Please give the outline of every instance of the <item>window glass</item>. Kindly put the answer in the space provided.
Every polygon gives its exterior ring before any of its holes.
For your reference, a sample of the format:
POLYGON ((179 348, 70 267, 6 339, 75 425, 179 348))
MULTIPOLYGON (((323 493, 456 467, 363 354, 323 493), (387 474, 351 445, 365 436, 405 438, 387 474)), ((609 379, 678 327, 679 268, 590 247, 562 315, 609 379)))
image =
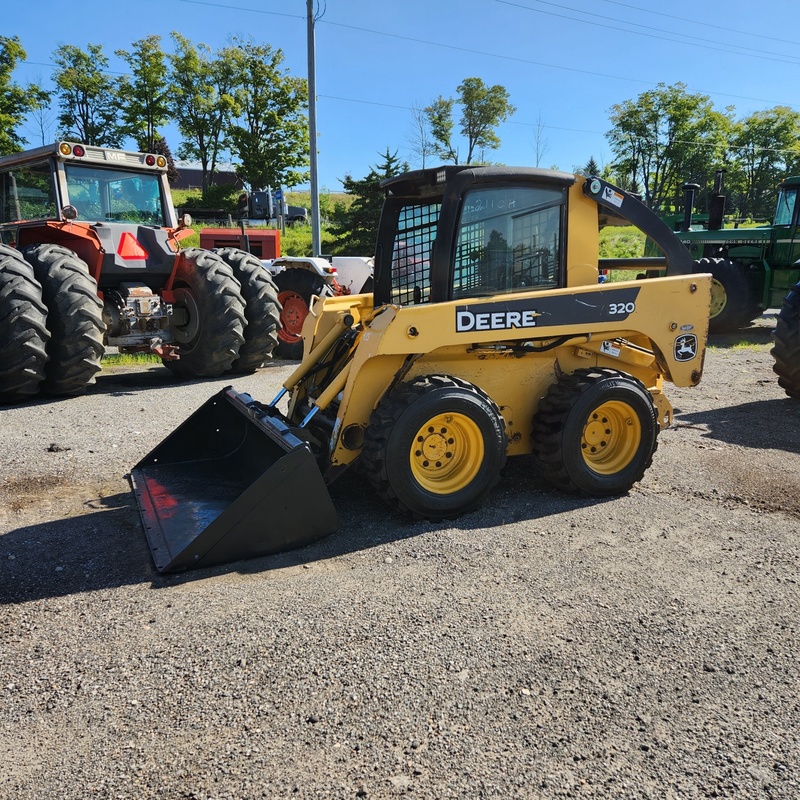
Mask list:
POLYGON ((430 298, 430 258, 441 208, 439 203, 423 205, 407 205, 400 210, 392 259, 392 302, 402 305, 428 302, 430 298))
POLYGON ((779 192, 777 206, 773 225, 787 225, 791 224, 797 196, 797 189, 784 189, 779 192))
POLYGON ((0 174, 0 221, 5 223, 23 220, 51 219, 57 217, 56 205, 52 180, 48 161, 0 174))
POLYGON ((67 163, 65 167, 70 204, 78 209, 78 219, 89 221, 112 221, 164 225, 165 221, 158 174, 134 174, 121 170, 100 169, 81 164, 67 163))
POLYGON ((559 285, 560 265, 561 211, 566 196, 563 189, 534 187, 494 187, 471 191, 465 196, 456 243, 453 283, 453 298, 525 291, 531 287, 554 287, 559 285))

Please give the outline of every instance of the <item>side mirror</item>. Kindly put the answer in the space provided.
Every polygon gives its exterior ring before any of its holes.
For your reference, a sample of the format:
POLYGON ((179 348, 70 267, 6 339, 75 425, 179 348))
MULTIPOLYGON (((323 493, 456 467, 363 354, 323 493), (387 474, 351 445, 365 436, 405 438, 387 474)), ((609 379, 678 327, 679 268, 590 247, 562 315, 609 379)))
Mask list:
POLYGON ((61 219, 65 221, 72 221, 78 218, 78 211, 76 207, 72 205, 66 205, 61 208, 61 219))

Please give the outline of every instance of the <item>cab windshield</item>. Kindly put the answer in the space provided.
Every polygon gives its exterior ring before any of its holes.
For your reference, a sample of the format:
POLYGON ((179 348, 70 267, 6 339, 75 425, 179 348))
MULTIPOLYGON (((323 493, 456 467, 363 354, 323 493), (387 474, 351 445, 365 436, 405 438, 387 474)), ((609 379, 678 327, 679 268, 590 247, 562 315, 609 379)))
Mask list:
POLYGON ((107 221, 141 223, 161 226, 166 224, 158 174, 134 174, 121 170, 101 169, 82 164, 69 163, 64 165, 68 190, 68 202, 78 210, 78 219, 89 221, 107 221))
POLYGON ((791 225, 798 191, 796 187, 791 189, 783 189, 779 192, 776 211, 773 223, 773 225, 791 225))

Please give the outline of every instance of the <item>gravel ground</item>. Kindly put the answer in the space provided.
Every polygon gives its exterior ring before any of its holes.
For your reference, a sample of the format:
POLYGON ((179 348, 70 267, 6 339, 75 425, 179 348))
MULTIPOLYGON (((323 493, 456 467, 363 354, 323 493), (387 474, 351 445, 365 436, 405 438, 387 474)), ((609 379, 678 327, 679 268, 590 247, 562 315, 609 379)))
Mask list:
MULTIPOLYGON (((86 397, 3 408, 0 412, 0 797, 16 800, 79 798, 447 798, 800 798, 800 667, 798 661, 800 546, 800 404, 784 396, 773 376, 767 344, 774 317, 765 316, 741 335, 714 340, 702 384, 694 389, 668 389, 677 413, 675 427, 662 433, 652 469, 627 496, 601 501, 555 496, 532 480, 529 459, 512 459, 488 506, 451 524, 410 524, 388 513, 356 475, 347 475, 332 488, 342 530, 300 551, 174 576, 155 572, 125 472, 227 380, 174 384, 164 368, 105 371, 86 397)), ((269 400, 293 366, 277 361, 254 376, 234 380, 236 388, 269 400)))

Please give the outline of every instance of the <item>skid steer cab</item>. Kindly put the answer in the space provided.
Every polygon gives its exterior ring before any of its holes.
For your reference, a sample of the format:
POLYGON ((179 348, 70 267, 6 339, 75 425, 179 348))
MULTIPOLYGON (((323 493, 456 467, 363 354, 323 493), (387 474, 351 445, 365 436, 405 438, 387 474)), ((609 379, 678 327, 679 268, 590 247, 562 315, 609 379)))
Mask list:
POLYGON ((498 483, 506 458, 531 453, 536 479, 564 492, 603 497, 627 492, 651 466, 660 429, 670 424, 674 412, 662 389, 665 382, 691 387, 701 380, 709 317, 711 276, 693 274, 690 254, 663 222, 633 196, 597 178, 536 169, 453 166, 407 173, 384 182, 386 197, 377 238, 373 293, 316 298, 303 327, 303 359, 276 397, 264 403, 229 387, 210 399, 132 470, 132 482, 158 570, 177 570, 272 553, 302 545, 336 530, 338 520, 326 487, 360 460, 369 483, 390 509, 415 520, 449 520, 477 508, 498 483), (638 226, 661 247, 665 278, 599 283, 598 226, 619 222, 638 226))

